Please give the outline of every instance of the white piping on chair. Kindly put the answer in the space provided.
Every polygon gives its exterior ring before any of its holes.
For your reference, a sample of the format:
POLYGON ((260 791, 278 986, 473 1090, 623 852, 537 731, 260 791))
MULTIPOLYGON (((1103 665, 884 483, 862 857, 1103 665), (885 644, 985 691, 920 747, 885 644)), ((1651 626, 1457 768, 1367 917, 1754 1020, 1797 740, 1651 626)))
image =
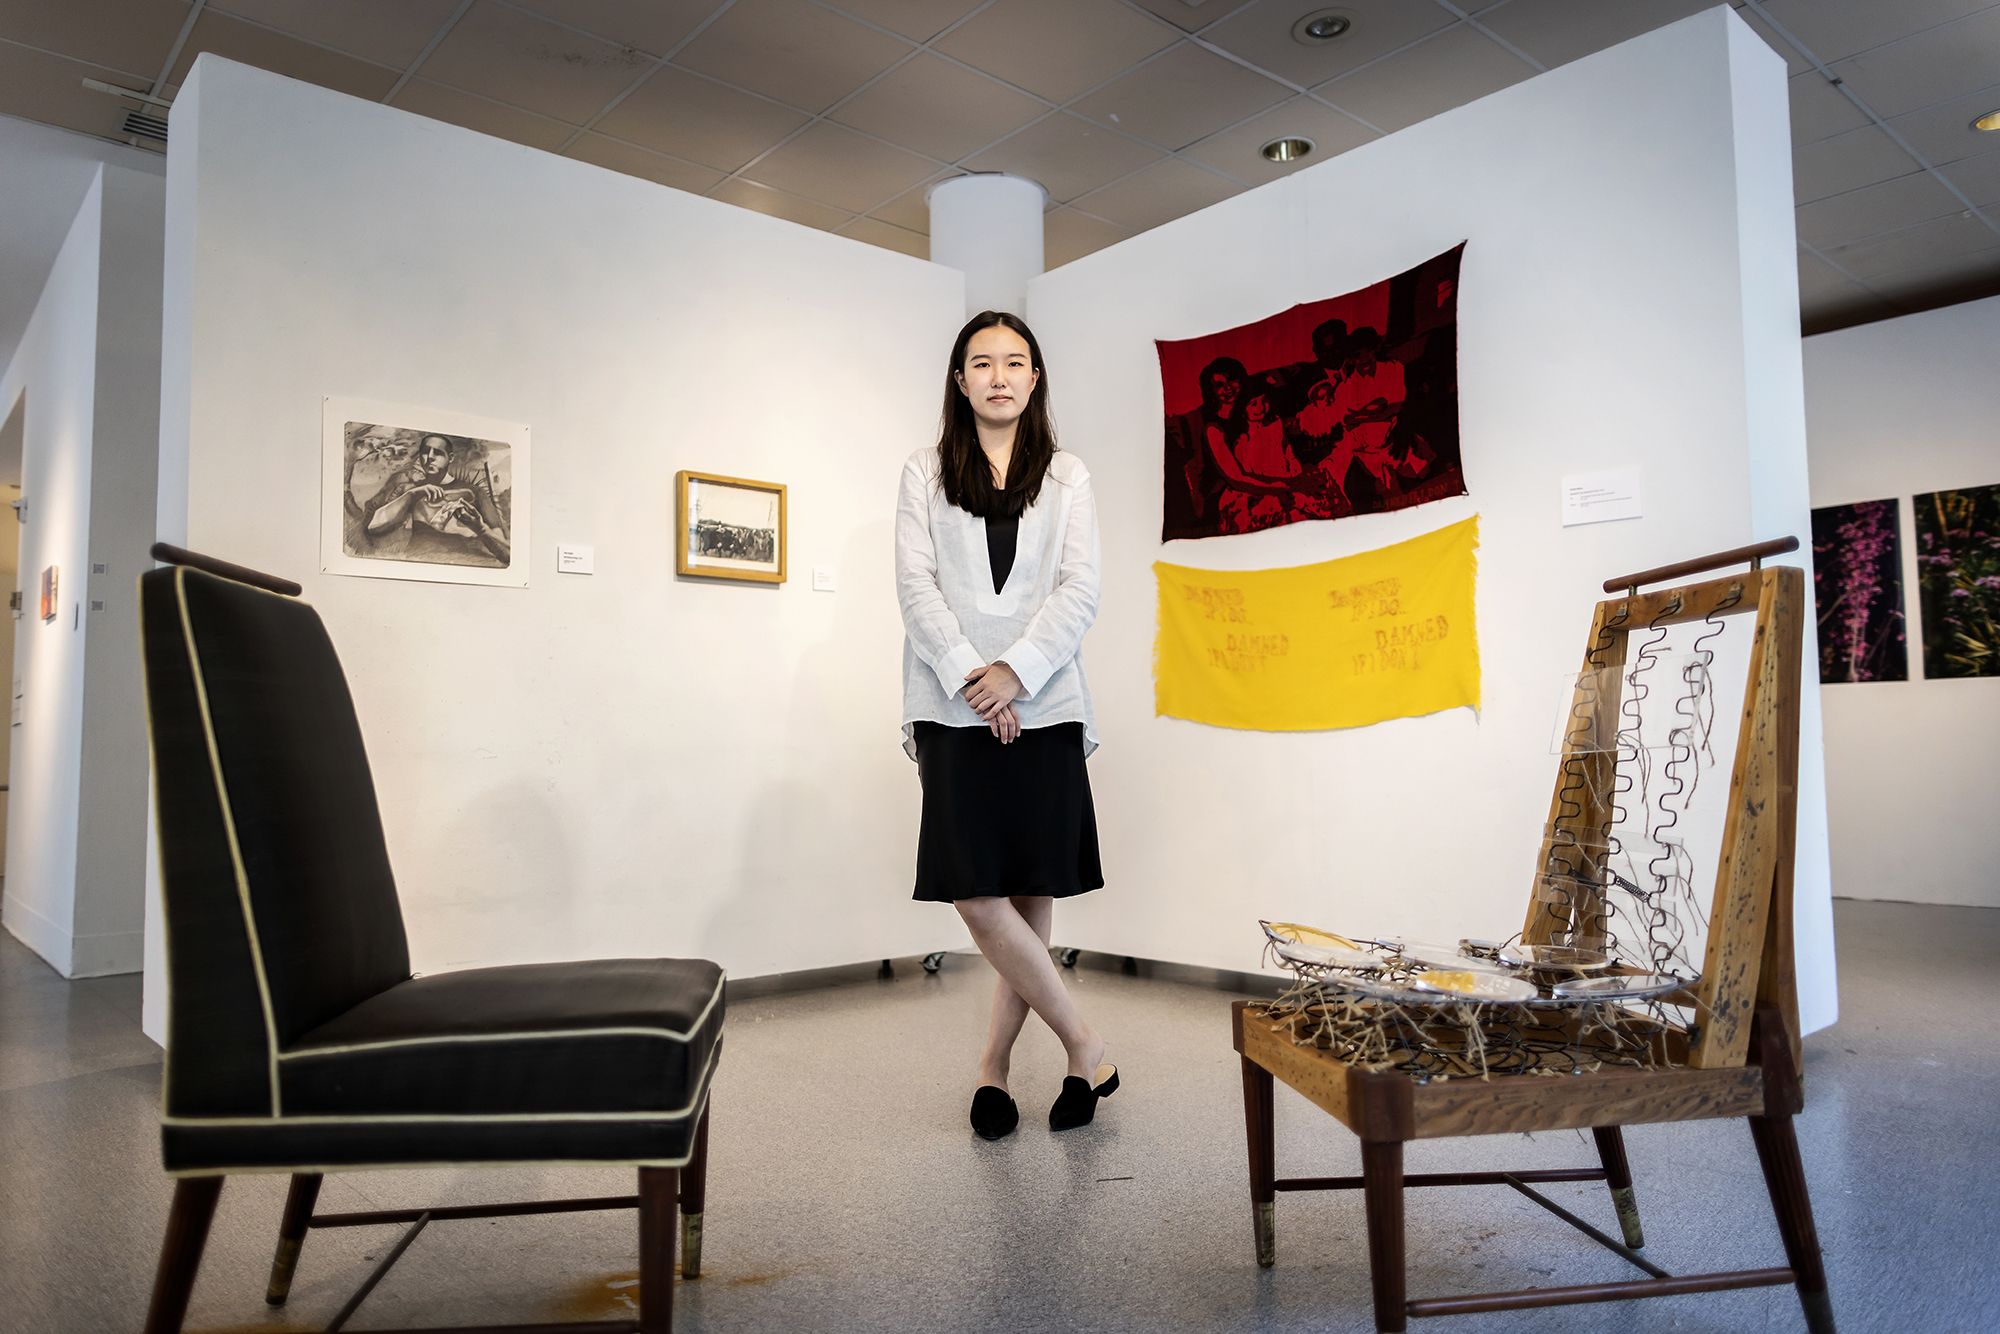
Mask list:
MULTIPOLYGON (((203 672, 191 624, 185 592, 186 567, 176 567, 174 580, 177 602, 229 849, 263 1012, 267 1041, 267 1061, 272 1117, 282 1115, 274 1011, 245 868, 219 754, 203 672)), ((171 1123, 175 1118, 162 1118, 171 1123)))

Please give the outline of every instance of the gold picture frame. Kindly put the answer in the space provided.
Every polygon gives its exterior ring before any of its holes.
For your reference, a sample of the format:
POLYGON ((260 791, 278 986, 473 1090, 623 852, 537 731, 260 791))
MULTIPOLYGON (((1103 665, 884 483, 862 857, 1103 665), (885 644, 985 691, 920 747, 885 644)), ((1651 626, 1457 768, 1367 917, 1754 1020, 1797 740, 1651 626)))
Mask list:
POLYGON ((685 576, 778 583, 785 583, 787 566, 786 485, 681 469, 676 475, 676 573, 685 576))

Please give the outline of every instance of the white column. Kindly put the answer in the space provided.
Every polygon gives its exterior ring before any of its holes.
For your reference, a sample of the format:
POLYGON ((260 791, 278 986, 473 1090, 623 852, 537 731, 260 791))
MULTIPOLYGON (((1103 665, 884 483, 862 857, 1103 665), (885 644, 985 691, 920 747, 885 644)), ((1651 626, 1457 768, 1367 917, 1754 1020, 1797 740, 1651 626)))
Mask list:
POLYGON ((966 276, 966 312, 968 317, 988 309, 1024 314, 1026 281, 1044 271, 1043 213, 1048 199, 1045 189, 1031 180, 993 172, 959 177, 935 184, 926 192, 930 211, 930 257, 933 262, 962 270, 966 276))

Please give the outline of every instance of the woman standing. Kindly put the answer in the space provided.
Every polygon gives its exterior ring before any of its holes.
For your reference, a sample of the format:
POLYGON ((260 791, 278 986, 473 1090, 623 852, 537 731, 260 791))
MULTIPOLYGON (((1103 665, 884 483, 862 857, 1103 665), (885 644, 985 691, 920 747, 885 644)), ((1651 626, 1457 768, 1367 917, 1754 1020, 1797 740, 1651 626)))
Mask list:
POLYGON ((948 367, 940 444, 914 453, 903 469, 895 532, 898 593, 905 629, 905 748, 919 764, 923 801, 915 899, 953 903, 999 978, 970 1118, 980 1136, 995 1140, 1014 1130, 1019 1113, 1007 1089, 1012 1047, 1032 1009, 1065 1046, 1068 1073, 1049 1117, 1055 1131, 1086 1124, 1118 1084, 1116 1067, 1101 1064, 1105 1042, 1077 1011, 1048 954, 1054 901, 1103 886, 1085 756, 1096 747, 1094 716, 1078 649, 1095 616, 1100 586, 1100 548, 1089 476, 1079 459, 1057 449, 1039 348, 1025 321, 989 310, 969 320, 957 337, 948 367))

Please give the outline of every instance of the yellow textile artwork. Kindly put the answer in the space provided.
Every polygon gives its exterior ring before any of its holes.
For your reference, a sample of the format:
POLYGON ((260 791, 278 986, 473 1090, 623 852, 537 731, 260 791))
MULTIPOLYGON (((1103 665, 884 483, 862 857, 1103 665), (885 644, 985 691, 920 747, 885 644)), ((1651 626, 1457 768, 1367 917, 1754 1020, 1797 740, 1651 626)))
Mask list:
POLYGON ((1160 617, 1155 650, 1156 713, 1224 727, 1276 731, 1345 728, 1464 706, 1479 707, 1480 665, 1473 622, 1478 516, 1373 552, 1311 565, 1254 571, 1216 571, 1156 562, 1160 617))

